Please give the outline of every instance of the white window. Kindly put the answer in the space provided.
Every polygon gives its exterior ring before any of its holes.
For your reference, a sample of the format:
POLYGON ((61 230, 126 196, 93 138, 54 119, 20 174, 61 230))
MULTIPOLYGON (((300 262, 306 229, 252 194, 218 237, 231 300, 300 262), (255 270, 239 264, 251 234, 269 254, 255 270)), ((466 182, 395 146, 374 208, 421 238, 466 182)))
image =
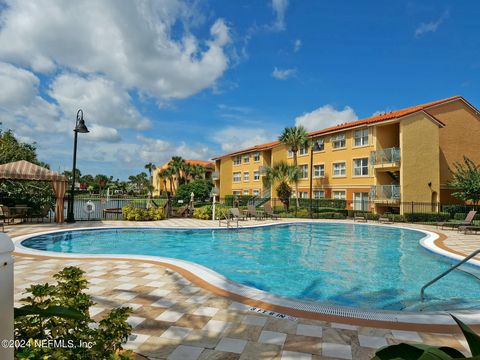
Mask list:
POLYGON ((254 162, 259 162, 260 160, 260 154, 261 153, 257 152, 253 154, 253 158, 254 162))
POLYGON ((344 148, 346 145, 346 138, 345 134, 337 134, 339 135, 332 136, 331 140, 332 142, 332 147, 335 149, 340 148, 344 148))
POLYGON ((337 199, 344 200, 346 199, 345 191, 333 191, 333 199, 337 199))
POLYGON ((236 165, 240 165, 241 163, 241 156, 235 156, 233 159, 233 164, 236 165))
POLYGON ((243 190, 243 195, 249 195, 249 190, 247 189, 245 190, 243 190))
POLYGON ((233 195, 237 196, 241 194, 241 191, 239 190, 233 190, 232 193, 233 195))
POLYGON ((316 147, 314 144, 314 151, 323 151, 324 149, 324 139, 322 138, 318 138, 320 139, 315 139, 314 142, 316 143, 316 147))
POLYGON ((245 164, 249 163, 250 154, 249 156, 249 154, 245 154, 243 157, 243 161, 245 164))
POLYGON ((321 190, 316 190, 318 191, 314 191, 313 196, 314 194, 314 199, 326 198, 325 197, 325 191, 321 190))
POLYGON ((301 147, 299 150, 299 155, 304 155, 308 154, 308 149, 309 151, 308 144, 307 146, 301 147))
POLYGON ((299 195, 298 198, 303 199, 307 199, 308 197, 308 192, 299 191, 299 195))
POLYGON ((363 158, 359 159, 355 159, 353 160, 354 170, 354 176, 367 176, 368 174, 368 158, 363 158))
POLYGON ((308 165, 304 164, 299 166, 300 170, 300 178, 308 178, 308 165))
POLYGON ((253 192, 253 196, 259 196, 260 192, 258 189, 254 189, 253 192))
POLYGON ((346 176, 346 163, 344 162, 340 162, 338 163, 334 163, 333 166, 333 176, 336 177, 346 176))
POLYGON ((240 182, 241 180, 241 172, 234 172, 233 175, 233 182, 240 182))
POLYGON ((319 165, 314 165, 314 177, 317 178, 324 177, 325 175, 325 165, 323 164, 317 164, 319 165))
POLYGON ((290 148, 288 151, 288 156, 289 158, 293 157, 293 152, 290 148))
POLYGON ((243 180, 245 181, 249 181, 249 172, 244 172, 243 175, 243 180))
POLYGON ((256 181, 260 180, 260 171, 254 171, 253 176, 254 174, 254 180, 256 181))
POLYGON ((368 128, 366 128, 364 129, 355 130, 354 133, 354 146, 359 146, 368 145, 368 132, 369 132, 368 128))
POLYGON ((363 211, 368 211, 368 193, 366 192, 361 192, 359 193, 354 193, 353 200, 353 208, 354 210, 363 211))

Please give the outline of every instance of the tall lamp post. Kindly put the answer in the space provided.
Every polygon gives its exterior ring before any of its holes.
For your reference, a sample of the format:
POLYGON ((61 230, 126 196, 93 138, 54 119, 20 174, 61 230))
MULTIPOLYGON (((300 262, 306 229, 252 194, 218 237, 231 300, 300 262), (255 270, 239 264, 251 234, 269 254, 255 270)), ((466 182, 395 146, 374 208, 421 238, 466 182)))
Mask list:
POLYGON ((74 131, 74 143, 73 158, 72 181, 70 196, 69 196, 67 208, 67 216, 66 223, 75 223, 74 212, 74 194, 75 186, 76 164, 77 142, 78 133, 88 133, 89 131, 85 124, 83 117, 83 112, 81 109, 77 111, 76 124, 74 131))
POLYGON ((320 147, 317 141, 313 140, 310 152, 310 178, 309 207, 309 214, 311 219, 313 216, 312 208, 313 200, 313 178, 314 174, 313 163, 313 152, 315 151, 319 151, 320 147))

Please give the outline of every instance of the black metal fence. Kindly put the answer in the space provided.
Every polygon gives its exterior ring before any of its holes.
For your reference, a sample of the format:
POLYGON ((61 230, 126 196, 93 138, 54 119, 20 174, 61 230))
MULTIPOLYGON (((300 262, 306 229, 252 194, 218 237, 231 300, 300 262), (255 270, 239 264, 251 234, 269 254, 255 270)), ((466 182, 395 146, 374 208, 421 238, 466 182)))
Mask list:
MULTIPOLYGON (((378 213, 394 215, 396 220, 401 221, 415 222, 420 221, 424 222, 454 219, 463 221, 470 210, 479 210, 475 220, 480 223, 480 207, 472 205, 444 203, 416 202, 403 202, 381 203, 369 201, 353 201, 338 199, 298 199, 298 207, 296 199, 291 199, 286 203, 277 198, 272 198, 256 204, 261 211, 267 202, 273 213, 281 217, 314 218, 329 218, 338 219, 352 217, 357 213, 364 213, 373 219, 378 218, 378 213)), ((94 220, 109 219, 118 220, 122 219, 122 208, 126 206, 137 208, 146 208, 149 202, 156 207, 163 207, 168 199, 160 198, 149 199, 145 197, 120 197, 87 196, 81 195, 75 197, 74 214, 76 220, 94 220)), ((252 197, 244 196, 228 196, 224 198, 217 199, 217 204, 226 208, 235 207, 246 209, 252 197)), ((0 196, 0 204, 11 206, 20 205, 15 203, 15 200, 0 196)), ((172 198, 171 209, 180 208, 187 204, 172 198)), ((52 205, 48 218, 54 219, 53 205, 56 199, 50 198, 44 201, 52 205)), ((213 204, 208 202, 195 202, 195 208, 213 204)), ((68 198, 65 197, 65 218, 67 209, 68 198)))

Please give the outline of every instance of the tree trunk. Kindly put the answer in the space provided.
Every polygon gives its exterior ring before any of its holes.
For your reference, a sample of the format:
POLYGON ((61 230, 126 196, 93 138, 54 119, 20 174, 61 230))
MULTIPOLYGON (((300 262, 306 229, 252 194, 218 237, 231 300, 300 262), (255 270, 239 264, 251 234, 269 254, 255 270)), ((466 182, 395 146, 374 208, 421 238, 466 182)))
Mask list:
MULTIPOLYGON (((296 207, 299 208, 298 190, 298 181, 295 181, 295 191, 296 207)), ((298 148, 293 154, 294 166, 297 167, 297 154, 298 148)))

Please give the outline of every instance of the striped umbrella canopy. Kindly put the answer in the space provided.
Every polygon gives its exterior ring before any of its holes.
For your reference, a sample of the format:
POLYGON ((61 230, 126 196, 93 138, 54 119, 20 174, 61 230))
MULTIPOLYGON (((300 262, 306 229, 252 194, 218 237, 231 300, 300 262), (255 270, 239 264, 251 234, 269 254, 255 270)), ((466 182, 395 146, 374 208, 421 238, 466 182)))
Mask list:
POLYGON ((40 166, 24 160, 18 161, 0 165, 0 179, 23 180, 48 181, 67 181, 66 177, 62 175, 40 166))

